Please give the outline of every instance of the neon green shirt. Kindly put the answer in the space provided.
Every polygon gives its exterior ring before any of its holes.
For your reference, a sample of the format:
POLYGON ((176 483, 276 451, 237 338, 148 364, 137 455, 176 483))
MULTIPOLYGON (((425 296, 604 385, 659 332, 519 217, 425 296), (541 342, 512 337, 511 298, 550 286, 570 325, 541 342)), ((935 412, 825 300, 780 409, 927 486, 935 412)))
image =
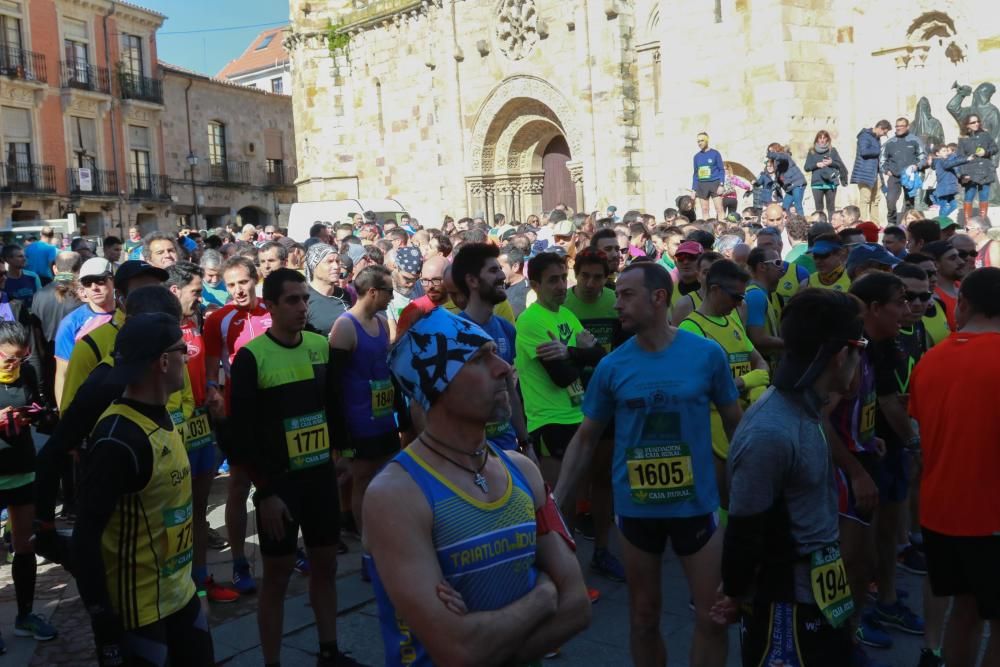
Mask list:
POLYGON ((565 388, 560 388, 553 382, 537 357, 536 346, 555 339, 569 346, 576 346, 576 336, 583 328, 577 317, 567 307, 561 307, 556 314, 536 302, 525 309, 516 322, 516 350, 515 365, 524 399, 528 430, 532 431, 549 424, 579 424, 582 420, 581 406, 583 397, 583 387, 579 380, 565 388))

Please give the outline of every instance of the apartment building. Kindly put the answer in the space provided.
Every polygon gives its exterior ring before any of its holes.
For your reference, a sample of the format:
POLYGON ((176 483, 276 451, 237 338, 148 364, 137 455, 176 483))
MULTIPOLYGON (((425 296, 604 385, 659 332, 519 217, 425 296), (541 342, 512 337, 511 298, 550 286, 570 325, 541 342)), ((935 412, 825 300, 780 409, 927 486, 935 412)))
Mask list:
POLYGON ((161 62, 165 108, 162 125, 166 150, 165 161, 172 201, 171 210, 179 223, 196 228, 213 228, 229 223, 286 226, 289 206, 296 200, 293 114, 291 97, 237 84, 161 62))
POLYGON ((0 0, 0 131, 2 143, 0 158, 0 229, 29 224, 33 221, 62 218, 75 211, 83 235, 123 233, 134 224, 143 232, 176 224, 170 215, 171 199, 165 164, 162 124, 165 106, 157 58, 156 33, 166 18, 162 15, 126 2, 107 0, 0 0))
POLYGON ((284 45, 284 39, 290 34, 288 26, 266 29, 258 34, 239 57, 231 61, 217 74, 217 78, 226 80, 242 85, 278 94, 291 95, 291 83, 290 60, 288 52, 284 45))

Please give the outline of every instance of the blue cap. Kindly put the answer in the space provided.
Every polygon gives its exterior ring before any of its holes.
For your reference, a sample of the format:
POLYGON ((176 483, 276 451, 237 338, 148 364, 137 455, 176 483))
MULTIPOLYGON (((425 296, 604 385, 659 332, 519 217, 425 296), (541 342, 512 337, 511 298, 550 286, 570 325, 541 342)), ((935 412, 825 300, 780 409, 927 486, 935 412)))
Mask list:
POLYGON ((410 326, 389 352, 389 368, 404 392, 423 407, 426 412, 443 393, 468 360, 484 345, 494 340, 479 325, 467 319, 455 316, 442 307, 437 307, 410 326))
POLYGON ((841 250, 843 247, 841 243, 827 240, 817 241, 807 252, 809 254, 829 254, 841 250))
POLYGON ((851 269, 859 265, 869 262, 874 262, 892 267, 900 263, 902 260, 892 254, 882 245, 870 243, 866 243, 857 246, 851 251, 846 264, 847 271, 850 273, 851 269))

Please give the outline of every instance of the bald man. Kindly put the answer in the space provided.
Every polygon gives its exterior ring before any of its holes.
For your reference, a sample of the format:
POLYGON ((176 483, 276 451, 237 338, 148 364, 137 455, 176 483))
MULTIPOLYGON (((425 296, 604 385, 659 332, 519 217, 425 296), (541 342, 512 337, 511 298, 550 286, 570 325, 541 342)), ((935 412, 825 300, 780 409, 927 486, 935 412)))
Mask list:
POLYGON ((723 220, 725 215, 722 202, 722 187, 725 176, 725 169, 722 156, 718 151, 709 147, 709 135, 703 132, 697 135, 698 152, 694 155, 692 189, 700 206, 702 219, 707 219, 709 215, 709 199, 711 199, 717 219, 723 220))
POLYGON ((445 283, 445 276, 450 267, 449 262, 442 256, 438 255, 430 258, 423 262, 420 277, 420 281, 424 294, 410 302, 401 313, 396 326, 396 339, 403 335, 410 326, 425 314, 444 304, 448 299, 448 293, 445 283))

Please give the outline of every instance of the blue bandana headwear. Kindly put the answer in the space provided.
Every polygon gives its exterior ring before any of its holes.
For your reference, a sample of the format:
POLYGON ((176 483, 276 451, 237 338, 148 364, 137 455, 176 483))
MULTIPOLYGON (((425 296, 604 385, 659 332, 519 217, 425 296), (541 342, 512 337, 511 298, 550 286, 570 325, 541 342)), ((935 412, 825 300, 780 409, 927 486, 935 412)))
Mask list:
POLYGON ((413 324, 391 349, 389 356, 389 365, 392 373, 404 392, 426 410, 441 396, 464 365, 483 345, 493 340, 478 324, 456 316, 442 308, 438 307, 413 324))

